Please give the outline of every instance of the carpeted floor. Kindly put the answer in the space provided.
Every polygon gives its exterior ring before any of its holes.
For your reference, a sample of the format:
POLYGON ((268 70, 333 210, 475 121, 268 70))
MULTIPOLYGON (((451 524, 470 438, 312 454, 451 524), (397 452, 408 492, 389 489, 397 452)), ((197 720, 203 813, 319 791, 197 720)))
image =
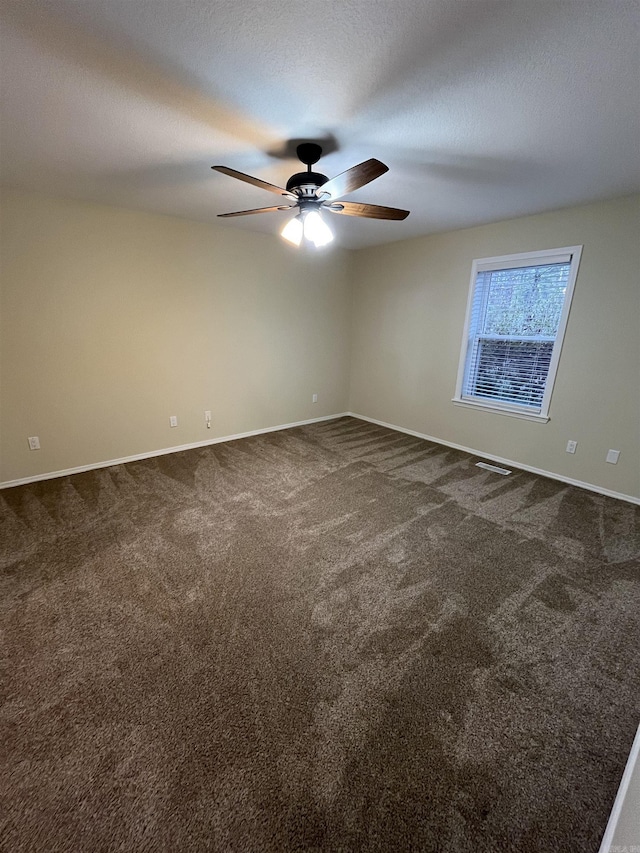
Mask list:
POLYGON ((12 489, 1 492, 3 677, 0 843, 6 851, 431 851, 463 853, 597 851, 638 723, 640 670, 640 564, 638 557, 639 508, 519 471, 505 478, 477 468, 469 455, 349 418, 332 421, 12 489))

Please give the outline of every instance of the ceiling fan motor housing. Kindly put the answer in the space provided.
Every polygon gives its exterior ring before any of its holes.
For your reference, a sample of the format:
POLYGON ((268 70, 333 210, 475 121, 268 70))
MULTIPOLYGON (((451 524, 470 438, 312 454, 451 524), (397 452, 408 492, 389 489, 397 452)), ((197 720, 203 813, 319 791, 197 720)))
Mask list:
POLYGON ((315 195, 316 190, 328 181, 328 177, 322 174, 310 171, 293 174, 286 183, 286 191, 293 192, 300 196, 311 196, 315 195))

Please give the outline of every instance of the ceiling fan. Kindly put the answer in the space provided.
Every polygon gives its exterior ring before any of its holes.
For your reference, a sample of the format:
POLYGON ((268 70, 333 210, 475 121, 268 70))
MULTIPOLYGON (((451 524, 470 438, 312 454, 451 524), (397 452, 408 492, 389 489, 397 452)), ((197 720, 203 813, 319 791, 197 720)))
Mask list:
POLYGON ((307 166, 307 171, 294 174, 287 180, 286 189, 224 166, 212 166, 212 169, 284 197, 289 203, 269 207, 219 214, 223 218, 297 209, 297 214, 287 222, 281 232, 284 239, 299 246, 303 239, 317 247, 325 245, 334 238, 331 230, 319 212, 327 210, 333 213, 369 218, 389 220, 403 220, 409 215, 409 211, 395 208, 349 201, 337 201, 343 196, 360 188, 388 171, 388 167, 377 159, 370 159, 351 168, 331 179, 311 168, 322 156, 322 147, 309 141, 297 146, 296 153, 301 162, 307 166))

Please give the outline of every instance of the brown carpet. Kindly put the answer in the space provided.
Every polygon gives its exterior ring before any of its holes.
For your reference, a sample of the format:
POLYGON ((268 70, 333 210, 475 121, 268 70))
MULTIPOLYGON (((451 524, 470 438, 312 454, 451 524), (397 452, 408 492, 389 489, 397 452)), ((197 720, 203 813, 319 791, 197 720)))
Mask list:
POLYGON ((349 418, 332 421, 17 488, 0 493, 2 548, 3 693, 0 792, 4 806, 0 831, 3 850, 13 851, 474 851, 597 851, 639 719, 640 625, 639 508, 519 471, 506 478, 476 468, 472 456, 349 418))

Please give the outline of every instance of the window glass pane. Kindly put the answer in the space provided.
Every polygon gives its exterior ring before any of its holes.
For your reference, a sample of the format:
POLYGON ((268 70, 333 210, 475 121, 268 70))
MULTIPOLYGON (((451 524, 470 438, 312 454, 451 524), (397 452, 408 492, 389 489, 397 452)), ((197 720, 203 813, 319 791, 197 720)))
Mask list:
POLYGON ((476 361, 470 393, 475 396, 516 404, 540 408, 542 401, 554 342, 487 340, 480 338, 475 357, 476 361))
POLYGON ((569 263, 502 270, 480 274, 485 282, 489 279, 483 320, 478 331, 485 334, 527 336, 535 337, 539 336, 554 337, 559 325, 570 268, 569 263))

